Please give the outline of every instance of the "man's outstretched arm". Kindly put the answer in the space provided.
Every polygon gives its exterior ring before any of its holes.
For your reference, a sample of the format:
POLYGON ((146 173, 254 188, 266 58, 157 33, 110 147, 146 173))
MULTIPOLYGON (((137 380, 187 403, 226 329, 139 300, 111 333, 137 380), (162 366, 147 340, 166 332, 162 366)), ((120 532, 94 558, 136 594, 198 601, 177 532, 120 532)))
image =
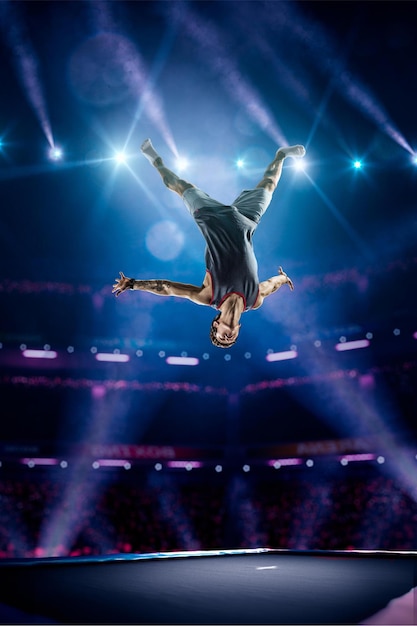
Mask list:
POLYGON ((293 290, 294 286, 291 279, 288 276, 283 270, 282 267, 279 267, 279 274, 261 282, 259 286, 259 305, 253 308, 258 308, 262 303, 264 298, 270 295, 278 290, 283 284, 288 284, 291 290, 293 290))
POLYGON ((142 290, 162 296, 173 296, 187 298, 196 303, 201 304, 207 304, 207 298, 205 295, 205 286, 198 287, 198 286, 161 279, 140 280, 127 277, 120 271, 120 278, 116 280, 112 291, 117 297, 126 290, 142 290))

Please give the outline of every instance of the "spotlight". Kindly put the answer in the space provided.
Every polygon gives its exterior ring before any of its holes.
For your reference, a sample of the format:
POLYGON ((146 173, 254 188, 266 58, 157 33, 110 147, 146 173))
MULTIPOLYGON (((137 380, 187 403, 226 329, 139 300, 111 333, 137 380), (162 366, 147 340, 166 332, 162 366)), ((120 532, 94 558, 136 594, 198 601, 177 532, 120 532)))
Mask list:
POLYGON ((58 161, 62 159, 63 157, 63 152, 61 148, 57 146, 53 146, 49 151, 49 158, 54 161, 58 161))
POLYGON ((176 169, 179 171, 183 171, 187 169, 189 164, 187 160, 187 159, 181 157, 177 159, 176 164, 176 169))
MULTIPOLYGON (((412 156, 412 160, 411 158, 413 164, 417 166, 417 153, 416 153, 412 156)), ((0 140, 0 148, 1 150, 2 143, 0 140)))
POLYGON ((362 162, 359 160, 355 160, 353 163, 353 167, 356 169, 360 169, 362 166, 362 162))
POLYGON ((126 163, 126 158, 127 160, 126 154, 123 152, 117 152, 114 157, 114 159, 118 164, 122 164, 126 163))
POLYGON ((306 162, 305 159, 293 159, 293 162, 291 166, 298 171, 304 171, 306 166, 306 162))

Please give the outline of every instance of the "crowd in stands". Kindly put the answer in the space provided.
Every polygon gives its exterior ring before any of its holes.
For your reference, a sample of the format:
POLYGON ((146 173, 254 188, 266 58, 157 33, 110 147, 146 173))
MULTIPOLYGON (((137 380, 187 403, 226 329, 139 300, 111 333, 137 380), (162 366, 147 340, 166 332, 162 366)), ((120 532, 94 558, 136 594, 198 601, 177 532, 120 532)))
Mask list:
POLYGON ((124 553, 153 553, 189 550, 246 549, 258 547, 303 550, 415 550, 417 546, 417 503, 394 478, 380 473, 366 473, 321 477, 314 474, 281 474, 279 478, 262 475, 224 475, 215 480, 194 477, 193 481, 180 479, 173 473, 164 472, 135 476, 132 471, 128 481, 107 474, 106 481, 88 486, 83 482, 71 482, 33 475, 0 479, 0 558, 21 558, 51 556, 96 556, 124 553))

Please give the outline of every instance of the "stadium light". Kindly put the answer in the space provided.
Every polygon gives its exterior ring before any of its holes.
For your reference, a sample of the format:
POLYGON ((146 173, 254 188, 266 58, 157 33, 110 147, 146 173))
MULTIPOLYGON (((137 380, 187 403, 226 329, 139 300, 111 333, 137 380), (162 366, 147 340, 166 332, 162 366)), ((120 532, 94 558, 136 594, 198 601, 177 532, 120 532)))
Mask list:
POLYGON ((53 359, 57 358, 57 352, 49 350, 24 349, 22 353, 24 357, 29 358, 53 359))
POLYGON ((53 146, 49 151, 49 158, 54 161, 58 161, 62 159, 63 157, 63 153, 62 149, 58 146, 53 146))
POLYGON ((290 351, 276 352, 272 352, 268 354, 267 353, 266 360, 270 362, 292 359, 297 358, 298 354, 297 351, 293 350, 288 350, 290 351))
POLYGON ((293 159, 293 162, 291 166, 296 170, 299 171, 304 171, 306 167, 307 163, 305 159, 293 159))
POLYGON ((130 359, 129 355, 125 354, 117 353, 96 353, 95 356, 96 360, 103 362, 128 362, 130 359))
POLYGON ((176 169, 179 171, 183 171, 187 169, 189 165, 189 164, 186 158, 181 157, 177 159, 176 164, 176 169))
POLYGON ((199 364, 199 359, 194 357, 176 356, 168 356, 166 359, 166 363, 170 365, 176 365, 195 366, 199 364))
POLYGON ((114 159, 118 164, 122 164, 126 163, 127 157, 125 153, 121 151, 122 152, 118 152, 114 155, 114 159))
POLYGON ((335 349, 338 351, 345 351, 359 349, 367 347, 370 345, 370 341, 367 339, 363 339, 361 340, 351 341, 347 341, 341 342, 335 345, 335 349))

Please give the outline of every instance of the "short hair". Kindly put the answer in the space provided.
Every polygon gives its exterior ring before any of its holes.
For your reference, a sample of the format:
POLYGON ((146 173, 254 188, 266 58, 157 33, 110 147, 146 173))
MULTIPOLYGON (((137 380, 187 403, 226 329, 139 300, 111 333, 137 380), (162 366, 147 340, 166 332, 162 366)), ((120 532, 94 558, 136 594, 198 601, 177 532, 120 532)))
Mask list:
POLYGON ((237 336, 234 341, 228 342, 223 342, 218 339, 216 335, 217 334, 217 330, 215 326, 214 327, 214 322, 218 320, 221 316, 221 312, 219 312, 212 321, 210 329, 210 339, 213 345, 217 347, 224 348, 229 348, 236 343, 237 339, 237 336))

